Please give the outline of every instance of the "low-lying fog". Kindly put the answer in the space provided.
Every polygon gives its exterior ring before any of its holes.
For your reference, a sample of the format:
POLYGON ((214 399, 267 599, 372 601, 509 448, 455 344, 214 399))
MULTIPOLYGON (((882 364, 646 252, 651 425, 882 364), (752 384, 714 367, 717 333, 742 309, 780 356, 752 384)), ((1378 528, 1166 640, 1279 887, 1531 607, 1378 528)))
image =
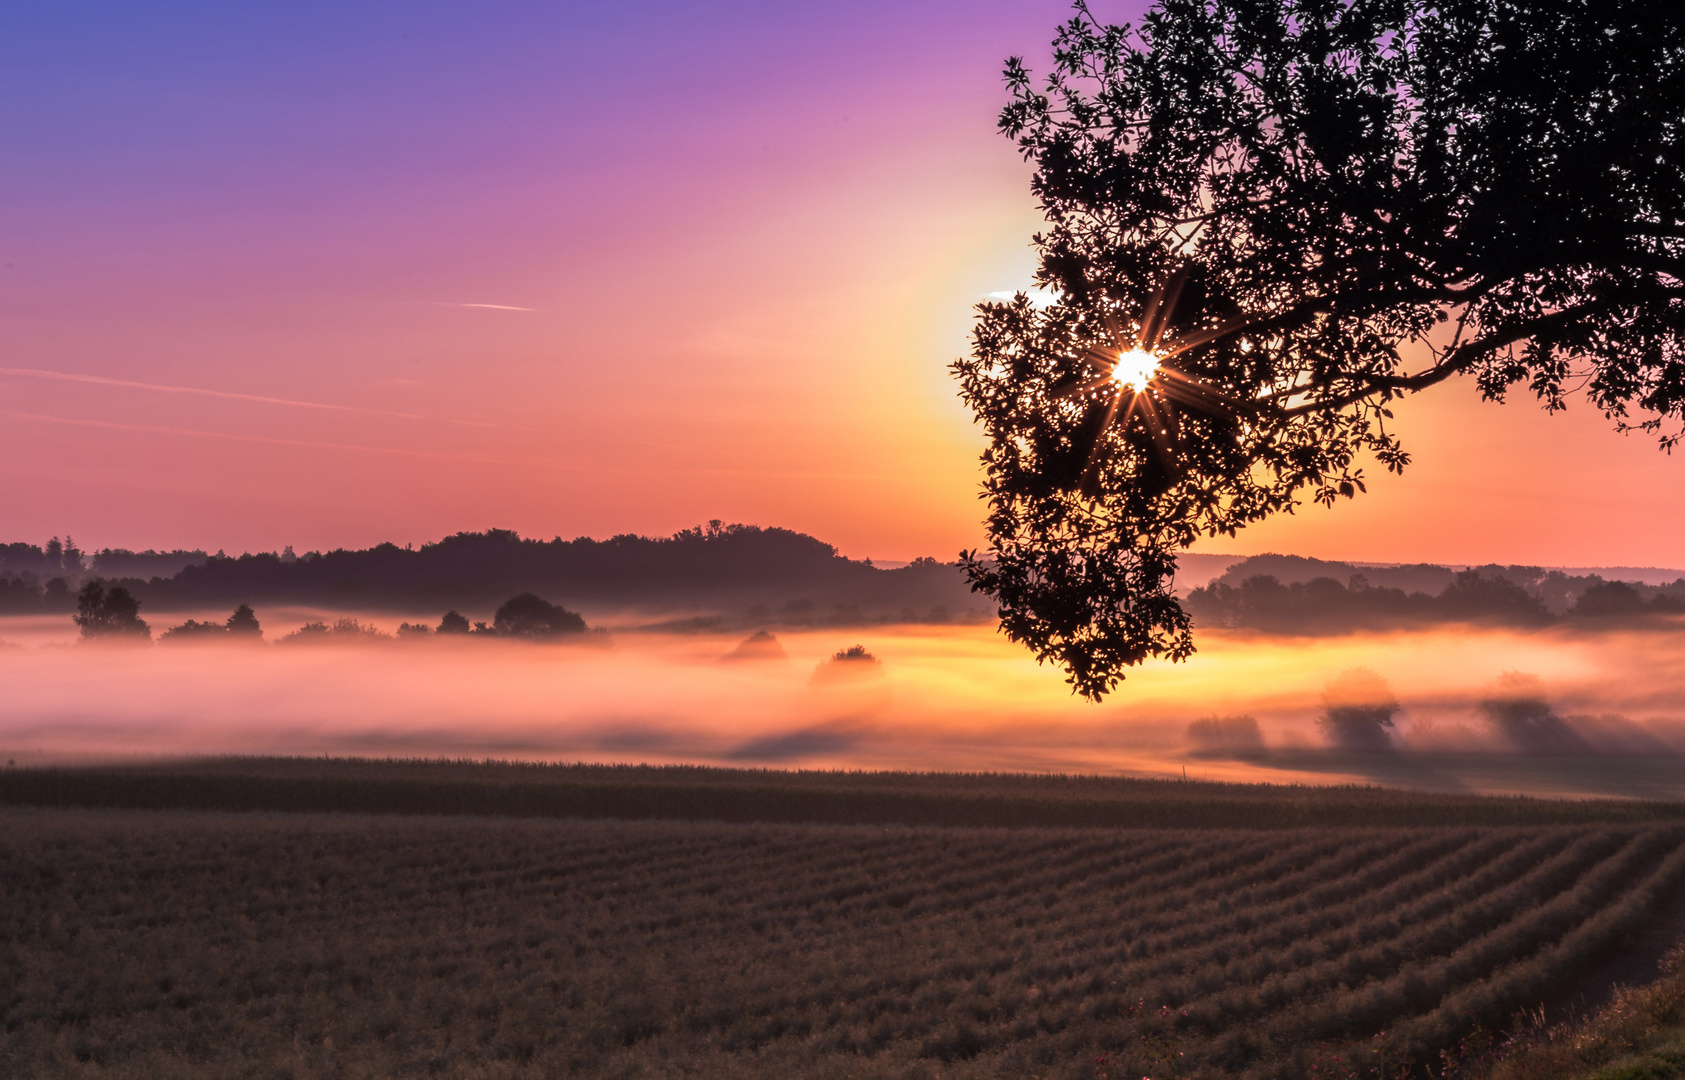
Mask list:
MULTIPOLYGON (((986 626, 775 631, 784 658, 726 659, 745 635, 614 632, 591 641, 549 646, 472 637, 320 643, 109 646, 73 643, 68 617, 0 617, 0 756, 19 763, 103 756, 239 753, 496 757, 605 762, 696 762, 768 767, 1039 770, 1312 782, 1368 781, 1449 790, 1685 798, 1685 625, 1602 632, 1449 629, 1325 638, 1286 638, 1207 632, 1188 664, 1148 664, 1100 706, 1072 697, 1060 676, 986 626), (1322 719, 1330 682, 1360 666, 1384 678, 1399 703, 1387 750, 1330 750, 1322 719), (1492 702, 1520 692, 1549 730, 1536 744, 1504 725, 1492 702), (832 654, 857 644, 879 661, 826 662, 832 654)), ((318 612, 259 611, 271 642, 318 612)), ((391 633, 400 620, 376 614, 362 618, 391 633)))

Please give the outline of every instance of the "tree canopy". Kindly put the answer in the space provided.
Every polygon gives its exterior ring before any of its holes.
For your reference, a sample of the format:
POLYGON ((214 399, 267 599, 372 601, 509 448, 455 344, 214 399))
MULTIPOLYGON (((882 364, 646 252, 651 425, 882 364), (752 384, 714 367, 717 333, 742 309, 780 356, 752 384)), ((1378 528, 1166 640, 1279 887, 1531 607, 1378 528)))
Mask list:
POLYGON ((519 595, 507 601, 498 608, 494 617, 493 629, 499 635, 538 639, 585 633, 587 626, 582 616, 528 592, 519 595))
POLYGON ((970 356, 954 365, 964 399, 984 426, 989 548, 966 559, 973 586, 995 597, 1006 633, 1066 668, 1076 691, 1095 699, 1115 688, 1126 668, 1152 656, 1182 660, 1194 651, 1189 619, 1172 593, 1177 553, 1201 536, 1222 536, 1309 499, 1326 505, 1364 490, 1364 463, 1402 472, 1410 457, 1388 426, 1396 399, 1461 374, 1492 400, 1521 385, 1554 411, 1579 389, 1621 429, 1647 431, 1669 450, 1680 440, 1685 381, 1685 29, 1672 4, 1629 0, 1159 0, 1137 26, 1104 25, 1082 4, 1056 35, 1052 71, 1039 83, 1018 57, 1005 68, 1010 97, 999 124, 1035 168, 1032 187, 1046 218, 1036 282, 1054 298, 981 304, 970 356))
POLYGON ((146 622, 139 618, 139 603, 125 588, 118 586, 107 589, 104 583, 96 579, 86 583, 77 596, 78 612, 73 618, 84 640, 116 639, 150 641, 150 630, 146 622))

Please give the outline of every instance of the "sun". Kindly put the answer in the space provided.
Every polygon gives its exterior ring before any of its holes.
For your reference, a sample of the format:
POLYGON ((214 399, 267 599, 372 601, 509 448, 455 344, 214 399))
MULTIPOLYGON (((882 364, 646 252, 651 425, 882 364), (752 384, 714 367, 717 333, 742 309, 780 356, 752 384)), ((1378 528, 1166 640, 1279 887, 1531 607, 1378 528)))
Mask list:
POLYGON ((1109 375, 1113 381, 1135 393, 1141 393, 1160 370, 1160 358, 1142 349, 1132 349, 1120 353, 1109 375))

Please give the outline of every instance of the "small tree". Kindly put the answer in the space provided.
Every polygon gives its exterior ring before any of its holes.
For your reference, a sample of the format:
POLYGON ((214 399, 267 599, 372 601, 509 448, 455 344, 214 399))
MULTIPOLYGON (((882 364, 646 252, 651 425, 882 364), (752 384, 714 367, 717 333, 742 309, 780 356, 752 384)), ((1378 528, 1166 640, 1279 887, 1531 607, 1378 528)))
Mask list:
POLYGON ((102 582, 95 580, 87 583, 77 595, 78 614, 73 617, 84 640, 111 639, 150 640, 149 626, 138 617, 139 603, 124 587, 117 586, 107 590, 102 582))
POLYGON ((437 630, 437 634, 469 634, 471 629, 468 619, 454 610, 449 610, 443 616, 437 630))
POLYGON ((247 604, 241 603, 226 621, 226 630, 231 636, 255 640, 262 639, 262 629, 253 609, 247 604))
POLYGON ((562 607, 550 603, 531 593, 524 593, 507 601, 499 607, 494 616, 493 629, 498 635, 537 639, 549 638, 586 632, 587 625, 581 616, 562 607))
POLYGON ((1392 748, 1389 732, 1400 706, 1386 680, 1370 669, 1360 667, 1346 670, 1327 684, 1322 695, 1322 713, 1318 722, 1331 743, 1342 749, 1369 750, 1388 750, 1392 748))
POLYGON ((1534 675, 1519 671, 1508 671, 1503 673, 1478 705, 1492 728, 1515 748, 1524 752, 1565 754, 1588 751, 1587 743, 1549 704, 1543 682, 1534 675))

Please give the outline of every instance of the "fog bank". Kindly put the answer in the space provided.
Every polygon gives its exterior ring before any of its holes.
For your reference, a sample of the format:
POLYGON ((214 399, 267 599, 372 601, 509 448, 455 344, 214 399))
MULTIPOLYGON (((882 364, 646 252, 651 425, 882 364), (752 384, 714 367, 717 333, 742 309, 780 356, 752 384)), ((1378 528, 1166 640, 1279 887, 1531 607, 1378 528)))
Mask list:
MULTIPOLYGON (((1597 633, 1454 629, 1298 639, 1208 631, 1189 663, 1146 665, 1100 706, 1074 698, 1059 676, 988 627, 901 626, 778 633, 776 649, 733 655, 744 635, 613 632, 603 639, 561 645, 441 638, 320 644, 97 646, 72 643, 61 619, 0 619, 0 673, 0 756, 20 763, 101 756, 230 753, 496 757, 599 762, 686 762, 812 768, 1071 771, 1326 783, 1351 781, 1486 792, 1685 798, 1685 633, 1675 628, 1597 633), (1365 666, 1387 680, 1400 705, 1387 751, 1330 751, 1318 722, 1323 690, 1341 671, 1365 666), (1492 688, 1514 672, 1535 675, 1553 738, 1573 738, 1571 754, 1528 744, 1493 719, 1492 688), (1189 742, 1195 721, 1243 717, 1256 724, 1234 748, 1189 742), (826 665, 832 653, 862 644, 878 664, 826 665)), ((261 613, 272 642, 310 613, 261 613)), ((398 620, 373 614, 365 618, 390 633, 398 620)))

